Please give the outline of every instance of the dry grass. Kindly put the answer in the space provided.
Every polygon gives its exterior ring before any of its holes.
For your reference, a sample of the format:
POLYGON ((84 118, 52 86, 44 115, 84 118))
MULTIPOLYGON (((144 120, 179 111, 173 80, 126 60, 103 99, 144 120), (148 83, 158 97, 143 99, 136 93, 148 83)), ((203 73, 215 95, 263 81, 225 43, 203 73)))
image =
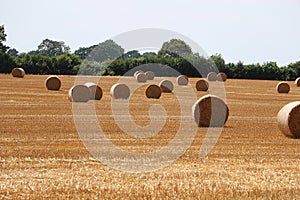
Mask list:
MULTIPOLYGON (((59 91, 48 91, 43 84, 47 76, 36 76, 28 75, 23 79, 15 79, 9 75, 0 75, 0 100, 1 104, 0 121, 0 199, 15 199, 74 198, 78 199, 85 198, 93 199, 98 198, 129 199, 142 198, 147 199, 154 198, 185 199, 189 198, 218 199, 300 199, 300 140, 287 138, 277 129, 277 112, 286 104, 300 99, 300 90, 295 84, 291 84, 291 90, 289 94, 278 94, 275 89, 277 81, 233 80, 229 79, 225 83, 227 101, 230 111, 230 115, 222 134, 215 147, 206 160, 199 160, 198 155, 206 128, 199 128, 192 145, 182 157, 171 165, 159 171, 145 174, 128 174, 113 170, 102 164, 93 160, 79 139, 72 117, 72 103, 68 101, 68 90, 74 83, 75 77, 69 76, 61 76, 62 86, 59 91)), ((139 114, 147 111, 151 104, 159 102, 164 106, 169 117, 167 125, 163 128, 162 132, 150 140, 141 140, 128 144, 128 138, 112 121, 110 106, 109 88, 117 81, 117 77, 104 77, 99 85, 103 89, 104 95, 100 101, 96 101, 97 114, 101 114, 101 125, 105 125, 105 130, 115 143, 128 150, 141 152, 152 151, 166 144, 176 132, 178 125, 179 110, 174 109, 174 105, 179 105, 172 93, 164 93, 159 100, 143 99, 145 87, 137 90, 129 101, 135 104, 129 110, 139 125, 147 124, 148 116, 139 114)), ((190 79, 190 84, 194 86, 197 79, 190 79)), ((197 92, 199 98, 208 92, 197 92)))

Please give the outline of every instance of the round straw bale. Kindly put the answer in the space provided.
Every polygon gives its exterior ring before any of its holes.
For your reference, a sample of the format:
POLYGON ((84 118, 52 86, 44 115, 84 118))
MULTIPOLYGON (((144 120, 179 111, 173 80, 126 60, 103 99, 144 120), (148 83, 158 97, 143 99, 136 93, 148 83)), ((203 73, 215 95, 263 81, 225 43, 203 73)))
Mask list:
POLYGON ((83 84, 88 87, 90 91, 90 99, 93 100, 100 100, 102 98, 103 92, 101 88, 101 86, 100 88, 97 84, 90 82, 86 82, 88 83, 83 84))
POLYGON ((188 83, 188 77, 185 75, 179 75, 176 79, 176 81, 178 85, 187 85, 188 83))
POLYGON ((196 124, 197 122, 198 127, 223 127, 227 120, 229 115, 229 111, 228 107, 224 101, 220 98, 214 95, 209 94, 202 97, 198 100, 196 102, 193 106, 193 114, 196 124))
POLYGON ((294 101, 296 102, 292 102, 284 106, 278 113, 277 118, 278 122, 278 126, 281 132, 288 137, 296 138, 300 138, 300 101, 294 101))
POLYGON ((286 82, 279 82, 276 87, 278 93, 288 93, 290 91, 290 87, 288 83, 286 82))
POLYGON ((12 76, 14 77, 23 78, 25 76, 25 72, 23 68, 14 68, 12 71, 12 76))
POLYGON ((115 84, 111 87, 110 92, 111 95, 113 99, 127 99, 130 95, 130 90, 128 86, 124 84, 118 83, 116 84, 115 84))
POLYGON ((300 77, 298 77, 295 81, 296 86, 299 87, 300 87, 300 77))
POLYGON ((69 91, 69 100, 75 102, 87 102, 90 98, 90 91, 88 87, 84 85, 76 85, 72 87, 69 91))
POLYGON ((173 83, 171 81, 167 80, 163 80, 159 83, 159 87, 160 87, 162 92, 171 93, 173 91, 174 87, 173 83))
POLYGON ((199 79, 196 83, 196 90, 199 91, 207 91, 209 87, 209 83, 203 78, 199 79))
POLYGON ((209 74, 208 72, 207 79, 209 81, 216 81, 217 79, 217 73, 215 72, 210 72, 209 74))
POLYGON ((45 84, 48 90, 59 90, 61 86, 61 81, 58 76, 52 75, 50 76, 46 79, 45 84))
POLYGON ((139 73, 145 73, 141 70, 139 70, 134 73, 134 77, 139 73))
POLYGON ((152 84, 153 85, 149 85, 146 90, 145 93, 147 97, 148 98, 152 98, 159 99, 161 95, 161 88, 159 86, 152 84))
POLYGON ((217 74, 217 81, 221 81, 225 82, 227 79, 227 75, 225 73, 221 72, 217 74))
POLYGON ((153 80, 155 76, 155 75, 152 71, 148 71, 144 73, 146 74, 144 75, 146 75, 148 80, 153 80))
POLYGON ((148 79, 145 73, 140 73, 142 72, 138 73, 135 77, 137 81, 137 82, 141 83, 145 83, 147 80, 148 79))

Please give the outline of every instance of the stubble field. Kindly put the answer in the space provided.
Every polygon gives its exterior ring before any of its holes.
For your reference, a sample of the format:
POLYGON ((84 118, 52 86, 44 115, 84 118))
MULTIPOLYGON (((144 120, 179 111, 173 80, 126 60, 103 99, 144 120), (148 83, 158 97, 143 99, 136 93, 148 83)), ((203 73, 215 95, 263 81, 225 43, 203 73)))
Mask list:
MULTIPOLYGON (((275 89, 278 81, 244 80, 234 80, 230 79, 225 82, 226 99, 230 112, 228 120, 217 143, 205 159, 199 159, 199 151, 207 130, 206 128, 198 128, 192 144, 180 158, 170 165, 158 171, 146 173, 127 173, 113 169, 92 158, 80 139, 75 126, 72 114, 72 104, 67 97, 68 90, 74 84, 75 76, 60 76, 62 83, 61 91, 47 91, 44 82, 47 76, 27 75, 23 79, 15 78, 7 74, 0 74, 0 194, 0 199, 33 199, 58 198, 93 199, 98 198, 131 199, 141 198, 146 199, 185 199, 189 198, 208 199, 300 199, 300 140, 286 138, 277 128, 277 112, 286 104, 292 101, 300 100, 300 90, 290 81, 291 89, 290 94, 278 94, 275 89)), ((161 131, 150 139, 135 139, 124 133, 115 123, 111 109, 111 98, 109 94, 110 88, 120 77, 102 77, 99 84, 104 92, 103 98, 95 103, 96 112, 101 126, 113 143, 126 151, 139 152, 153 152, 169 143, 179 127, 180 110, 176 99, 173 94, 163 94, 159 100, 146 99, 143 93, 145 86, 136 91, 130 100, 130 112, 137 124, 143 126, 149 123, 148 111, 150 106, 158 103, 163 105, 168 115, 167 122, 161 131)), ((198 98, 208 93, 194 91, 198 98)), ((197 79, 189 79, 193 89, 197 79)), ((183 90, 178 85, 174 90, 183 90)))

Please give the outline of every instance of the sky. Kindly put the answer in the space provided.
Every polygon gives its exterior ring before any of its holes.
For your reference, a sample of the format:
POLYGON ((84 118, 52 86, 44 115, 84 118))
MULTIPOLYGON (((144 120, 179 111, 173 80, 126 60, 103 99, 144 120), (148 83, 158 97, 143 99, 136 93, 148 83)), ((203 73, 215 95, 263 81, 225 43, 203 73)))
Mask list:
POLYGON ((126 32, 143 28, 154 28, 170 30, 183 35, 195 42, 209 55, 221 54, 226 62, 260 63, 271 61, 277 62, 280 67, 300 60, 300 0, 197 0, 174 0, 170 1, 156 0, 147 1, 143 0, 109 0, 105 1, 99 0, 28 0, 24 1, 14 0, 1 1, 0 25, 4 24, 7 37, 6 45, 15 48, 20 52, 27 52, 31 50, 36 50, 38 45, 46 38, 58 41, 64 41, 66 45, 70 46, 72 53, 80 47, 88 47, 126 32))

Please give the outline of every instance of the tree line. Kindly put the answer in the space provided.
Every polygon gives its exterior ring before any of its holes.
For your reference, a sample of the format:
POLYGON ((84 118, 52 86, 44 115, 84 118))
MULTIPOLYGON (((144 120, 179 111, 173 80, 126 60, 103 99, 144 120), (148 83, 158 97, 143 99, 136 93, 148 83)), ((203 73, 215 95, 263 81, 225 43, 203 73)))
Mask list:
POLYGON ((149 52, 141 53, 136 50, 132 50, 127 52, 119 45, 112 40, 107 40, 101 43, 87 47, 81 47, 72 54, 69 47, 63 41, 55 41, 48 39, 43 40, 36 50, 30 51, 26 53, 20 53, 14 48, 9 47, 4 44, 6 36, 3 24, 0 28, 0 73, 10 73, 14 67, 22 67, 28 74, 51 74, 74 75, 79 73, 89 75, 121 75, 128 74, 127 72, 136 67, 142 66, 146 69, 154 69, 152 68, 160 64, 160 71, 161 75, 170 75, 170 71, 165 70, 164 66, 168 66, 182 74, 192 77, 199 77, 204 76, 211 71, 216 71, 225 72, 229 78, 279 80, 293 80, 300 76, 300 61, 285 66, 279 67, 276 62, 268 62, 261 64, 243 64, 243 62, 231 63, 226 63, 221 54, 216 54, 209 57, 205 57, 193 52, 189 45, 179 39, 172 39, 163 43, 161 49, 157 52, 149 52))

